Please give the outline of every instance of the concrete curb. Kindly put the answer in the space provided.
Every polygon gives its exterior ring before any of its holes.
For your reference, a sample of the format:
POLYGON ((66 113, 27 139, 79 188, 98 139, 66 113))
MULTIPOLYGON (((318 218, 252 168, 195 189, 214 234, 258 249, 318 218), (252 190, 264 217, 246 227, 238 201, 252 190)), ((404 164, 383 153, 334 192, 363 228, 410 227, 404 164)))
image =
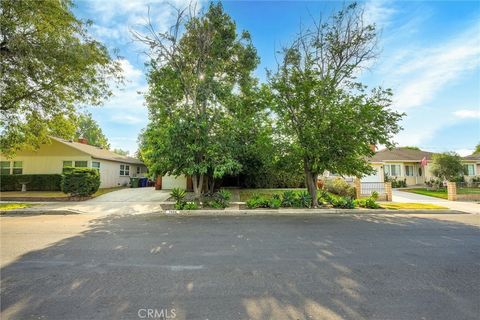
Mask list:
MULTIPOLYGON (((454 210, 437 210, 433 209, 427 210, 398 210, 376 209, 288 209, 268 209, 224 210, 160 210, 148 212, 140 212, 134 214, 156 214, 166 216, 252 216, 262 216, 266 215, 285 216, 311 216, 325 214, 365 214, 374 215, 379 214, 383 215, 410 214, 471 214, 465 212, 454 210)), ((88 212, 71 210, 43 210, 40 208, 36 210, 21 209, 17 210, 0 211, 0 216, 6 217, 11 216, 48 215, 66 215, 89 214, 88 212)))

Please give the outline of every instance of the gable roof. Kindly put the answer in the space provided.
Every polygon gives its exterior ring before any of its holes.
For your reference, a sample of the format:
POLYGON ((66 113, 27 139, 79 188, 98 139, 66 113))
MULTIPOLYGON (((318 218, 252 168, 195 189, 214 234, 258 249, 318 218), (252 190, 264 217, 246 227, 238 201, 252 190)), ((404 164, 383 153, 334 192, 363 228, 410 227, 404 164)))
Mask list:
POLYGON ((472 154, 468 156, 463 157, 464 160, 467 160, 480 161, 480 153, 476 153, 472 154))
POLYGON ((416 150, 408 148, 402 147, 397 148, 390 149, 385 149, 379 150, 374 156, 369 159, 370 162, 398 161, 405 161, 420 162, 424 157, 428 160, 431 160, 434 153, 420 150, 416 150))
POLYGON ((61 143, 76 149, 82 152, 89 154, 92 158, 112 161, 130 164, 144 164, 141 160, 131 157, 120 155, 113 152, 109 150, 94 146, 77 142, 66 140, 51 136, 50 138, 61 143))

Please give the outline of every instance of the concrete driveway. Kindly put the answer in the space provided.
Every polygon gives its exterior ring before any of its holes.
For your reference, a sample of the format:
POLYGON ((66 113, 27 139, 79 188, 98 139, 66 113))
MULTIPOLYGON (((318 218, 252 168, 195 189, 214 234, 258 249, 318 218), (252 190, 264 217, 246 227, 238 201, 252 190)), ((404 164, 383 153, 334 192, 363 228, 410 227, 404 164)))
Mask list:
POLYGON ((443 199, 432 197, 422 195, 403 191, 394 189, 392 195, 394 203, 395 202, 412 203, 410 202, 423 203, 427 203, 434 204, 446 207, 450 209, 475 214, 480 214, 480 204, 473 202, 450 201, 443 199))
POLYGON ((439 215, 346 214, 309 216, 203 217, 168 217, 152 214, 141 215, 96 217, 86 222, 87 215, 10 217, 0 217, 2 261, 8 261, 1 269, 1 319, 49 319, 53 320, 118 319, 145 319, 149 308, 165 315, 155 319, 249 319, 253 320, 314 319, 334 320, 345 319, 363 320, 458 319, 478 319, 480 288, 480 231, 471 214, 439 215))
POLYGON ((137 214, 153 212, 161 209, 160 202, 164 201, 170 197, 169 191, 163 190, 156 190, 152 187, 147 187, 143 188, 129 188, 111 192, 87 201, 69 202, 61 202, 51 203, 37 207, 29 208, 29 211, 64 211, 71 211, 95 215, 124 214, 137 214))

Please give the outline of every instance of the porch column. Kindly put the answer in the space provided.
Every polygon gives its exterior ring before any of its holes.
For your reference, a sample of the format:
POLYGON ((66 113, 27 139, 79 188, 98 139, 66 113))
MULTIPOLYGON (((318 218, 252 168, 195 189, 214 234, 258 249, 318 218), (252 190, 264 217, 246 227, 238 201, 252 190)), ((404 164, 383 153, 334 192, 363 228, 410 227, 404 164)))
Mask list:
POLYGON ((447 182, 447 190, 448 196, 447 196, 449 201, 456 201, 457 199, 457 193, 456 186, 456 182, 447 182))
POLYGON ((386 197, 386 201, 392 201, 392 186, 391 182, 384 182, 384 186, 386 197))

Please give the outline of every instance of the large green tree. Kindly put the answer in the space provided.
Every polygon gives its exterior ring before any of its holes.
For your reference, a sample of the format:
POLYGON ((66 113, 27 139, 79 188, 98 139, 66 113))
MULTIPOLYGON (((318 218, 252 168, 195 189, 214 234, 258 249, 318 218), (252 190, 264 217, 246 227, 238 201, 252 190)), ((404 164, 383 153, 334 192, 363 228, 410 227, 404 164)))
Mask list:
POLYGON ((212 189, 214 179, 237 172, 242 168, 236 156, 238 127, 243 126, 238 120, 246 105, 242 101, 248 97, 249 91, 256 82, 250 75, 259 62, 248 32, 237 33, 236 25, 224 11, 221 3, 211 3, 206 11, 196 14, 189 8, 178 10, 177 22, 166 34, 153 31, 147 35, 135 34, 138 39, 148 44, 151 49, 150 69, 148 75, 149 90, 146 98, 150 119, 147 129, 142 133, 141 156, 156 174, 191 175, 196 196, 201 196, 206 182, 212 189))
POLYGON ((65 122, 71 122, 76 113, 76 106, 83 104, 98 105, 111 94, 108 83, 110 78, 119 79, 121 70, 119 64, 112 60, 106 48, 89 36, 86 30, 89 23, 77 19, 71 11, 73 3, 69 0, 0 0, 0 7, 0 119, 1 131, 0 146, 4 154, 11 155, 21 148, 38 148, 40 144, 48 140, 48 135, 61 133, 67 135, 72 134, 63 130, 65 122), (60 117, 64 122, 59 122, 60 117))
POLYGON ((87 140, 89 144, 109 150, 110 146, 107 138, 104 134, 98 123, 93 119, 91 113, 81 113, 76 120, 75 139, 84 138, 87 140))
POLYGON ((277 72, 269 74, 272 104, 278 117, 276 125, 288 138, 288 142, 303 165, 307 187, 312 199, 312 206, 317 206, 317 193, 316 184, 318 176, 327 170, 342 175, 362 176, 373 171, 366 159, 373 154, 370 145, 381 144, 389 147, 393 146, 392 138, 400 129, 398 122, 403 115, 390 110, 392 92, 387 89, 376 88, 370 91, 356 79, 363 68, 376 57, 376 27, 365 23, 361 9, 354 3, 345 7, 340 11, 324 21, 316 21, 311 28, 301 30, 291 45, 283 49, 277 72))
POLYGON ((478 143, 475 148, 474 153, 475 154, 476 154, 480 153, 480 143, 478 143))
POLYGON ((457 153, 453 152, 445 152, 447 153, 434 154, 432 158, 432 170, 433 175, 441 179, 449 181, 454 181, 460 177, 464 174, 464 168, 462 164, 462 159, 457 153))

